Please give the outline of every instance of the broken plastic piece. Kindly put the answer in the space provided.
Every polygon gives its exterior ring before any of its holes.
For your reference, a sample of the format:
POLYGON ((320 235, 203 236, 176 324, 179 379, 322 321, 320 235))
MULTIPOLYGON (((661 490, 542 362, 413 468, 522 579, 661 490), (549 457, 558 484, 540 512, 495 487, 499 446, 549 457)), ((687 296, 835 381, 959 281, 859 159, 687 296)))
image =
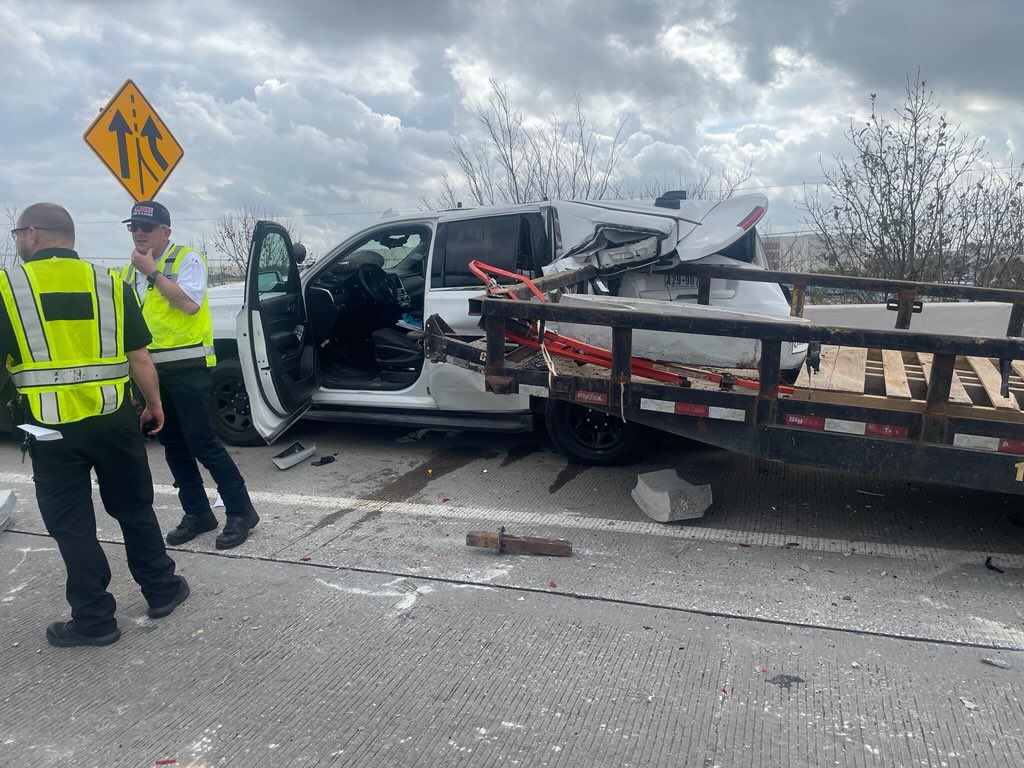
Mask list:
POLYGON ((301 442, 295 442, 286 449, 273 457, 273 461, 278 468, 283 470, 290 468, 303 461, 314 454, 316 450, 315 444, 308 448, 304 447, 301 442))
POLYGON ((335 458, 329 455, 325 455, 316 460, 311 462, 311 466, 322 466, 331 463, 335 462, 335 458))

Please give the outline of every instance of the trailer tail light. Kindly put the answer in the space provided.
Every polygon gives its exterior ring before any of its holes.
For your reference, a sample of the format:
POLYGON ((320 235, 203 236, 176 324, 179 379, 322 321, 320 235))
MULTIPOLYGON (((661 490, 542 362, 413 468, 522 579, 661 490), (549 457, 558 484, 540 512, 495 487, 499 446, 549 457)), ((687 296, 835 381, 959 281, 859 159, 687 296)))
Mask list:
POLYGON ((756 206, 738 225, 741 229, 746 230, 748 229, 760 219, 765 212, 766 209, 762 206, 756 206))
POLYGON ((656 399, 642 398, 640 406, 641 410, 645 410, 671 414, 740 422, 746 422, 746 412, 741 409, 705 405, 703 404, 661 400, 656 399))
POLYGON ((824 417, 790 413, 786 415, 784 425, 805 429, 838 433, 903 440, 908 438, 909 430, 907 426, 888 424, 837 419, 824 417))
POLYGON ((1019 440, 961 433, 957 433, 953 439, 953 445, 957 447, 970 448, 995 452, 1024 456, 1024 440, 1019 440))

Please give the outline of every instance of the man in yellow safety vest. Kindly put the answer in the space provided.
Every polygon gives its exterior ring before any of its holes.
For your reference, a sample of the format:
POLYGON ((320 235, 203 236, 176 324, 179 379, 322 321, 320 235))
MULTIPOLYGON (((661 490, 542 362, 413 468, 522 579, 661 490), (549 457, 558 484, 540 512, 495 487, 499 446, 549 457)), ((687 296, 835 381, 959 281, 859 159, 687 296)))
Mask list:
POLYGON ((82 261, 74 250, 74 222, 65 209, 49 202, 26 207, 12 232, 22 263, 0 273, 0 356, 9 371, 21 401, 38 505, 45 527, 57 543, 67 570, 66 593, 73 619, 48 625, 47 640, 54 646, 107 645, 121 637, 115 616, 116 600, 107 590, 112 575, 97 537, 90 472, 94 469, 105 509, 121 526, 129 570, 148 601, 150 618, 165 617, 189 596, 189 586, 167 554, 153 507, 153 485, 140 426, 152 433, 159 432, 164 420, 156 372, 146 347, 151 338, 131 291, 109 271, 82 261), (125 390, 130 375, 148 400, 139 420, 125 390))
POLYGON ((148 348, 159 373, 161 396, 165 413, 165 427, 157 437, 165 448, 165 456, 176 485, 184 515, 178 526, 167 534, 167 543, 177 546, 218 527, 196 460, 207 468, 225 505, 226 523, 215 544, 219 550, 241 545, 259 519, 237 466, 213 432, 210 410, 212 384, 209 370, 215 363, 207 289, 208 266, 204 255, 189 247, 171 243, 171 219, 167 208, 154 200, 136 203, 126 223, 136 246, 121 276, 135 290, 145 319, 154 339, 148 348))

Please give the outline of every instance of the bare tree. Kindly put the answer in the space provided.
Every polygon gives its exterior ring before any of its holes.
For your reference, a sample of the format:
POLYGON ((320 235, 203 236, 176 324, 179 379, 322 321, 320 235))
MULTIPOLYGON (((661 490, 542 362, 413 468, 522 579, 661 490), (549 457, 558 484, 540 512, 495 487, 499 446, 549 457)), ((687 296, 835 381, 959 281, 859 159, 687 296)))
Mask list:
POLYGON ((671 179, 667 174, 634 180, 623 180, 614 187, 614 197, 626 199, 648 199, 653 200, 668 190, 677 190, 686 191, 688 199, 722 200, 732 197, 742 185, 753 176, 753 162, 749 158, 741 169, 730 170, 718 165, 702 165, 697 168, 694 175, 687 175, 681 167, 671 179))
MULTIPOLYGON (((5 269, 14 266, 19 262, 14 241, 10 237, 4 236, 0 241, 0 269, 5 269)), ((19 211, 17 207, 5 205, 5 215, 12 229, 17 226, 17 222, 19 211)))
MULTIPOLYGON (((609 191, 622 148, 622 133, 626 120, 621 121, 613 137, 602 135, 584 112, 580 95, 573 94, 573 115, 567 120, 553 114, 543 126, 529 125, 510 102, 506 88, 491 80, 491 95, 486 105, 476 108, 476 117, 486 136, 485 140, 458 138, 453 141, 451 151, 470 199, 476 205, 516 203, 542 199, 566 198, 589 199, 604 197, 609 191)), ((455 187, 447 181, 441 207, 451 207, 450 203, 455 202, 455 187)))
POLYGON ((965 224, 953 254, 955 258, 950 266, 949 279, 979 286, 995 286, 1019 288, 1024 284, 1024 164, 1015 166, 1011 163, 1007 172, 992 171, 963 191, 958 199, 965 224))
MULTIPOLYGON (((223 257, 224 271, 238 275, 245 275, 249 259, 249 255, 252 238, 257 222, 262 219, 271 219, 274 215, 264 212, 256 204, 237 207, 234 212, 223 214, 218 220, 211 238, 202 238, 203 250, 208 257, 216 253, 223 257)), ((285 227, 294 242, 296 238, 293 225, 285 223, 285 227)))
POLYGON ((982 140, 971 140, 959 124, 951 125, 919 74, 914 80, 907 78, 904 103, 892 119, 886 119, 877 109, 876 94, 870 95, 871 115, 859 130, 852 121, 845 135, 853 153, 848 157, 834 155, 835 169, 827 170, 822 166, 827 194, 806 191, 802 206, 822 241, 827 260, 838 272, 898 279, 929 280, 942 278, 948 247, 963 237, 964 209, 959 198, 970 168, 984 156, 982 140))

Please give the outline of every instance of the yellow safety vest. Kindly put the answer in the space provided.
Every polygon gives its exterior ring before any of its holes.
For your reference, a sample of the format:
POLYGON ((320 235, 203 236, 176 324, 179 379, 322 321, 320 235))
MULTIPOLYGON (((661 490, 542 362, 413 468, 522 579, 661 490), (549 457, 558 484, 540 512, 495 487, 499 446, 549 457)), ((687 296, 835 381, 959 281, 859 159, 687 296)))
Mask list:
POLYGON ((42 424, 59 425, 114 412, 121 406, 130 371, 124 348, 124 287, 107 270, 76 259, 55 257, 31 262, 0 272, 0 296, 10 319, 21 360, 16 366, 10 356, 5 362, 18 392, 26 398, 33 417, 42 424))
MULTIPOLYGON (((213 327, 206 293, 197 313, 190 315, 176 307, 154 286, 150 285, 142 302, 142 313, 154 340, 148 347, 154 363, 159 364, 201 358, 205 358, 206 366, 211 367, 216 364, 213 342, 213 327)), ((167 278, 176 282, 183 257, 190 252, 194 252, 207 264, 205 255, 188 247, 169 244, 161 258, 156 261, 155 268, 167 278)), ((137 270, 130 262, 121 272, 121 278, 134 289, 137 270)))

